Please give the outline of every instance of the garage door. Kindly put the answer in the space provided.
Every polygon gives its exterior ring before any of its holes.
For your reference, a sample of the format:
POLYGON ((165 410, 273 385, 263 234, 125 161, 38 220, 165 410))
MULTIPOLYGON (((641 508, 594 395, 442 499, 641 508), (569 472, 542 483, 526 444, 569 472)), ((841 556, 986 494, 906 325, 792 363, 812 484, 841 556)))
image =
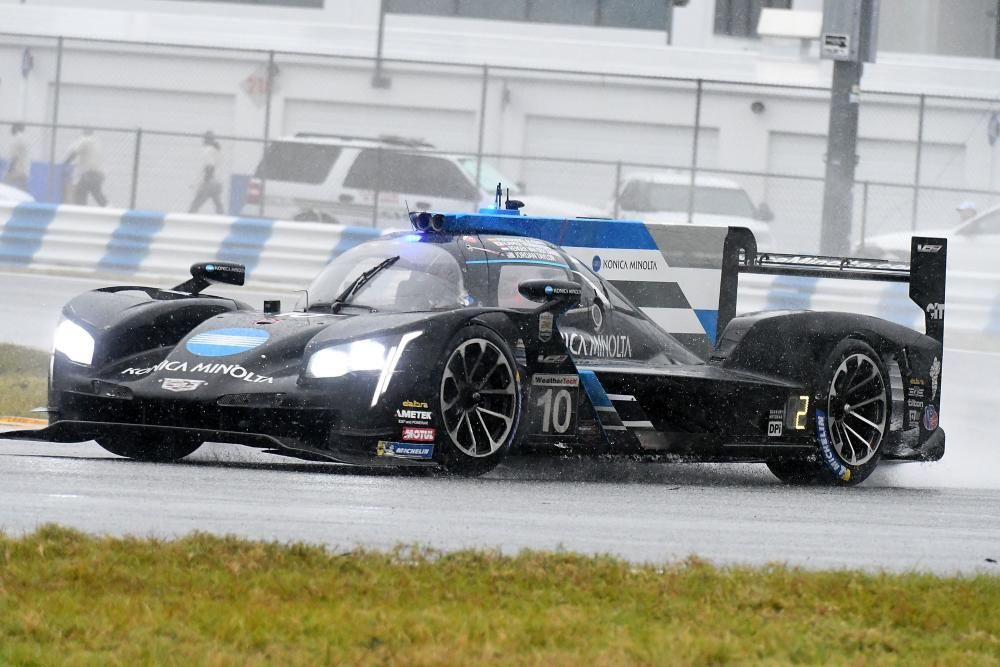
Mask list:
MULTIPOLYGON (((533 157, 546 157, 679 166, 691 164, 693 129, 689 127, 604 120, 569 119, 543 116, 529 116, 526 120, 524 154, 533 157)), ((522 180, 529 192, 568 200, 603 208, 607 206, 615 190, 615 166, 579 164, 554 161, 524 160, 520 170, 522 180)), ((702 128, 699 141, 699 164, 706 168, 716 167, 718 162, 718 129, 702 128)))
MULTIPOLYGON (((855 193, 855 237, 859 234, 863 214, 868 234, 910 229, 913 191, 910 187, 915 176, 916 142, 861 138, 859 142, 859 161, 856 180, 900 185, 874 185, 869 187, 867 209, 863 210, 863 190, 859 187, 855 193)), ((788 224, 789 237, 797 239, 808 232, 810 248, 818 238, 822 209, 822 182, 773 177, 768 179, 767 198, 777 217, 776 229, 788 224)), ((825 174, 825 157, 827 145, 825 136, 774 132, 769 137, 768 172, 822 178, 825 174)), ((921 183, 943 187, 960 187, 964 171, 965 147, 961 145, 925 142, 923 146, 921 183)))
POLYGON ((459 152, 475 153, 478 141, 478 127, 476 114, 472 112, 438 108, 407 107, 315 101, 311 100, 288 99, 284 112, 284 134, 308 132, 376 137, 382 135, 392 135, 425 140, 431 143, 439 150, 459 152))
MULTIPOLYGON (((138 202, 139 207, 166 210, 186 210, 192 198, 200 167, 201 141, 197 138, 162 136, 155 132, 200 134, 210 129, 220 135, 232 134, 234 119, 234 96, 66 84, 60 94, 60 124, 65 125, 122 128, 122 132, 101 130, 96 133, 103 146, 107 172, 106 193, 114 206, 128 206, 130 200, 137 127, 144 130, 139 163, 138 202)), ((223 142, 223 181, 234 171, 233 157, 238 147, 223 142)), ((59 133, 58 157, 62 158, 70 143, 79 135, 74 131, 64 130, 59 133)))

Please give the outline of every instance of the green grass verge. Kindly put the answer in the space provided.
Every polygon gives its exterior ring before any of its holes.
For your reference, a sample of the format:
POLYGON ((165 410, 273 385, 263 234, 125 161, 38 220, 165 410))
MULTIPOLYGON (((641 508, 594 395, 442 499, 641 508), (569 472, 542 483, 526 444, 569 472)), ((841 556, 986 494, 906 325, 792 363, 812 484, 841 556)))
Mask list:
POLYGON ((667 567, 637 566, 612 558, 526 552, 511 558, 488 552, 437 553, 418 551, 332 553, 319 547, 252 542, 197 534, 177 541, 95 538, 54 526, 20 538, 0 536, 0 665, 301 665, 348 664, 435 665, 521 664, 550 665, 671 664, 693 665, 804 664, 1000 665, 1000 578, 987 576, 947 579, 926 575, 873 575, 850 572, 809 572, 777 566, 759 569, 717 568, 695 560, 667 567))
POLYGON ((49 360, 49 353, 33 348, 0 343, 0 417, 10 416, 23 417, 40 416, 31 414, 29 410, 46 405, 47 379, 49 360))

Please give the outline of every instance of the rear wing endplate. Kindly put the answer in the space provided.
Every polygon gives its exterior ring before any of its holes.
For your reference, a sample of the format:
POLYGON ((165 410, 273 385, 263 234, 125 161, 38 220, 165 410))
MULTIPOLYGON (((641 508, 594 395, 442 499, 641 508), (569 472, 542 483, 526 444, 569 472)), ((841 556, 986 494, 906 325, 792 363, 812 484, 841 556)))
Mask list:
POLYGON ((758 252, 755 239, 749 229, 731 227, 725 242, 717 337, 721 339, 723 330, 736 315, 738 280, 740 274, 755 274, 902 283, 909 284, 909 296, 924 312, 926 334, 943 343, 947 254, 947 240, 941 238, 913 237, 911 241, 910 262, 906 263, 892 260, 758 252))

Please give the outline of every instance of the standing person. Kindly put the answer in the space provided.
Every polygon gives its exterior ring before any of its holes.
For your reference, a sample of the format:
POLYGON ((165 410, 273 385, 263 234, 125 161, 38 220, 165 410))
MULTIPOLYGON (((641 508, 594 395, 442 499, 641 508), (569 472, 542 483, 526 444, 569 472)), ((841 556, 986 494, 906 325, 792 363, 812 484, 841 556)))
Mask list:
POLYGON ((103 185, 105 178, 103 162, 103 152, 99 142, 90 128, 86 128, 78 139, 70 146, 68 154, 64 162, 64 168, 76 161, 79 175, 72 192, 72 203, 86 206, 91 195, 100 207, 107 207, 107 199, 103 192, 103 185))
POLYGON ((7 184, 24 191, 28 191, 28 180, 31 163, 27 141, 24 137, 25 126, 20 123, 14 123, 11 128, 11 134, 13 138, 11 142, 8 167, 4 180, 7 184))
POLYGON ((217 214, 221 215, 224 211, 221 199, 222 185, 217 177, 217 173, 221 159, 221 147, 212 131, 207 131, 203 137, 202 168, 199 177, 196 194, 189 210, 190 213, 195 213, 210 199, 213 203, 217 214))

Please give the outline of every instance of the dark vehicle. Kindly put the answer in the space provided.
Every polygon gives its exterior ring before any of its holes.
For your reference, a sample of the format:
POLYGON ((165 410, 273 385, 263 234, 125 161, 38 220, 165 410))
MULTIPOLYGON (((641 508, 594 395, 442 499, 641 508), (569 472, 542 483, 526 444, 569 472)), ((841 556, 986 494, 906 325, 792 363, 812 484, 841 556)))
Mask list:
POLYGON ((62 442, 96 441, 108 451, 138 460, 168 461, 184 458, 206 441, 237 443, 295 457, 367 465, 439 466, 461 474, 483 474, 510 453, 638 455, 716 461, 763 461, 782 481, 857 484, 882 460, 937 461, 945 450, 939 419, 946 241, 914 238, 911 264, 758 253, 750 231, 587 219, 565 220, 527 217, 514 210, 485 209, 479 214, 412 214, 415 230, 374 239, 339 256, 316 278, 301 309, 283 314, 272 301, 264 312, 230 299, 200 294, 213 282, 243 284, 243 266, 220 263, 194 265, 191 280, 170 291, 146 287, 111 287, 82 294, 66 305, 56 336, 48 409, 51 424, 43 430, 6 433, 3 437, 62 442), (883 320, 849 313, 765 312, 735 317, 738 275, 750 272, 909 282, 911 298, 925 311, 928 336, 883 320))

